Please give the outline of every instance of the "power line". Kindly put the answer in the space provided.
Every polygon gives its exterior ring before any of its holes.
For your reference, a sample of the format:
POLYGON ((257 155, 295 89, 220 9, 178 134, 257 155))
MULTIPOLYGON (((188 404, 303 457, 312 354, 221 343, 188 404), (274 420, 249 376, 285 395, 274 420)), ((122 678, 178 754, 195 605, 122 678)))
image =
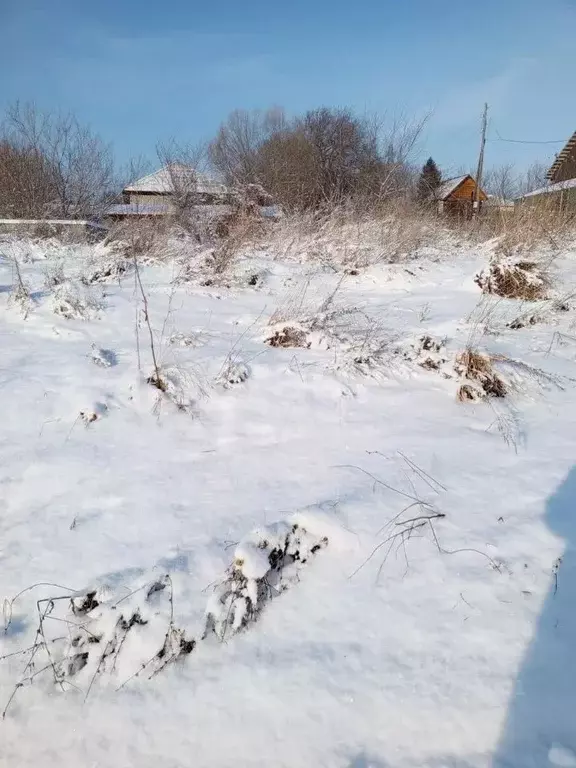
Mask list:
POLYGON ((495 132, 498 138, 496 139, 487 139, 491 142, 499 141, 508 143, 527 144, 536 144, 540 145, 555 144, 565 144, 568 139, 545 141, 535 141, 523 140, 511 139, 503 138, 495 128, 495 132))

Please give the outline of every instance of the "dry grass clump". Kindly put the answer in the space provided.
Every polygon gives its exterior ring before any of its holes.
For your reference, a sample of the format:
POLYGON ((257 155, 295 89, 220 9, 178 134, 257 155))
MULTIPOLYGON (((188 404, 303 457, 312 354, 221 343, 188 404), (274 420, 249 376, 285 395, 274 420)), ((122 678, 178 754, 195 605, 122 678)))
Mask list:
POLYGON ((562 313, 570 312, 573 307, 574 293, 568 293, 549 300, 547 300, 536 303, 530 303, 528 308, 521 311, 508 322, 506 323, 506 327, 513 330, 516 330, 536 325, 540 323, 553 322, 557 322, 557 314, 562 313))
POLYGON ((470 348, 468 348, 456 357, 454 368, 463 381, 459 387, 457 394, 458 400, 462 402, 482 400, 491 397, 504 398, 508 391, 508 386, 494 368, 491 356, 470 348))
POLYGON ((179 411, 195 416, 197 412, 197 405, 199 398, 205 396, 206 392, 200 377, 195 371, 185 371, 176 367, 157 366, 146 379, 146 383, 158 390, 160 394, 155 406, 155 410, 159 411, 163 401, 169 402, 179 411))
POLYGON ((208 253, 205 259, 205 265, 210 273, 206 278, 203 284, 210 285, 217 283, 224 275, 228 273, 241 249, 259 237, 262 231, 263 223, 257 208, 245 207, 238 207, 215 220, 211 228, 215 245, 208 253))
POLYGON ((286 325, 273 331, 272 335, 265 339, 265 343, 273 347, 294 348, 310 348, 310 343, 308 340, 306 332, 302 329, 291 325, 286 325))
POLYGON ((550 277, 545 266, 534 261, 523 260, 514 263, 500 262, 493 262, 488 269, 481 272, 475 277, 476 284, 482 289, 483 293, 493 294, 507 298, 520 299, 526 301, 537 301, 545 298, 551 284, 550 277))

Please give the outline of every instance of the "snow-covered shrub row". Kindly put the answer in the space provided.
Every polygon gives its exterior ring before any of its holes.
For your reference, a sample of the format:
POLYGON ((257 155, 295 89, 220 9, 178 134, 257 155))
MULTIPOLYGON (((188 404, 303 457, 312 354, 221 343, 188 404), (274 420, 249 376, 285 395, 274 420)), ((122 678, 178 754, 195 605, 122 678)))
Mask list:
MULTIPOLYGON (((176 625, 174 618, 174 587, 170 574, 141 581, 128 590, 104 584, 81 592, 38 600, 36 622, 38 626, 34 645, 22 651, 23 668, 5 707, 5 712, 17 692, 41 673, 51 675, 54 683, 65 690, 69 687, 81 690, 87 698, 95 683, 105 680, 119 689, 137 677, 151 678, 168 665, 192 652, 198 643, 214 637, 222 640, 246 628, 255 621, 268 602, 298 581, 298 573, 312 557, 329 543, 327 537, 308 531, 297 517, 258 529, 247 536, 237 545, 232 563, 208 600, 204 627, 198 640, 176 625), (61 629, 62 622, 68 627, 67 638, 53 628, 61 629)), ((5 605, 5 632, 11 625, 16 598, 5 605)))

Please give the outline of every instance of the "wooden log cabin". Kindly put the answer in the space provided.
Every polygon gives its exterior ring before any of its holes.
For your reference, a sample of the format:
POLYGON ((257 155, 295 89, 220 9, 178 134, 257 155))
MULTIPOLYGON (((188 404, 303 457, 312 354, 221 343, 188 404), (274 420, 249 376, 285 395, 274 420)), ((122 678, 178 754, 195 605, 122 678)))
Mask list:
POLYGON ((576 209, 576 131, 555 159, 547 174, 548 184, 545 186, 524 194, 515 200, 515 205, 537 205, 552 211, 572 211, 576 209))
MULTIPOLYGON (((471 175, 467 174, 442 181, 437 189, 434 196, 438 204, 438 211, 466 218, 470 218, 473 214, 475 194, 477 185, 475 180, 471 175)), ((488 199, 486 193, 479 187, 478 198, 480 206, 488 199)))
POLYGON ((576 130, 562 150, 556 157, 554 162, 546 175, 551 185, 552 184, 576 179, 576 130))

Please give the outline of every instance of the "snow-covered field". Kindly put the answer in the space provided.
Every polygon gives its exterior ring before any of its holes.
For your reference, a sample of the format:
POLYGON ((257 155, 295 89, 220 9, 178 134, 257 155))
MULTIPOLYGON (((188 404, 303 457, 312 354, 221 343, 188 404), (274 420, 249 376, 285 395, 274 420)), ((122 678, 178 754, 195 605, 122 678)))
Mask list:
MULTIPOLYGON (((140 265, 140 275, 165 393, 146 382, 154 373, 142 292, 133 269, 104 281, 83 285, 110 257, 106 248, 3 241, 0 248, 0 596, 5 607, 0 639, 0 765, 142 768, 312 766, 343 768, 530 768, 576 764, 576 301, 526 303, 482 296, 473 276, 488 264, 494 245, 427 248, 418 259, 347 275, 314 261, 282 260, 261 249, 238 263, 234 279, 210 285, 184 279, 176 263, 140 265), (456 395, 463 382, 453 363, 467 345, 494 355, 508 395, 461 403, 456 395), (16 258, 27 295, 17 296, 16 258)), ((576 277, 576 249, 565 248, 552 265, 555 296, 568 295, 576 277)))

